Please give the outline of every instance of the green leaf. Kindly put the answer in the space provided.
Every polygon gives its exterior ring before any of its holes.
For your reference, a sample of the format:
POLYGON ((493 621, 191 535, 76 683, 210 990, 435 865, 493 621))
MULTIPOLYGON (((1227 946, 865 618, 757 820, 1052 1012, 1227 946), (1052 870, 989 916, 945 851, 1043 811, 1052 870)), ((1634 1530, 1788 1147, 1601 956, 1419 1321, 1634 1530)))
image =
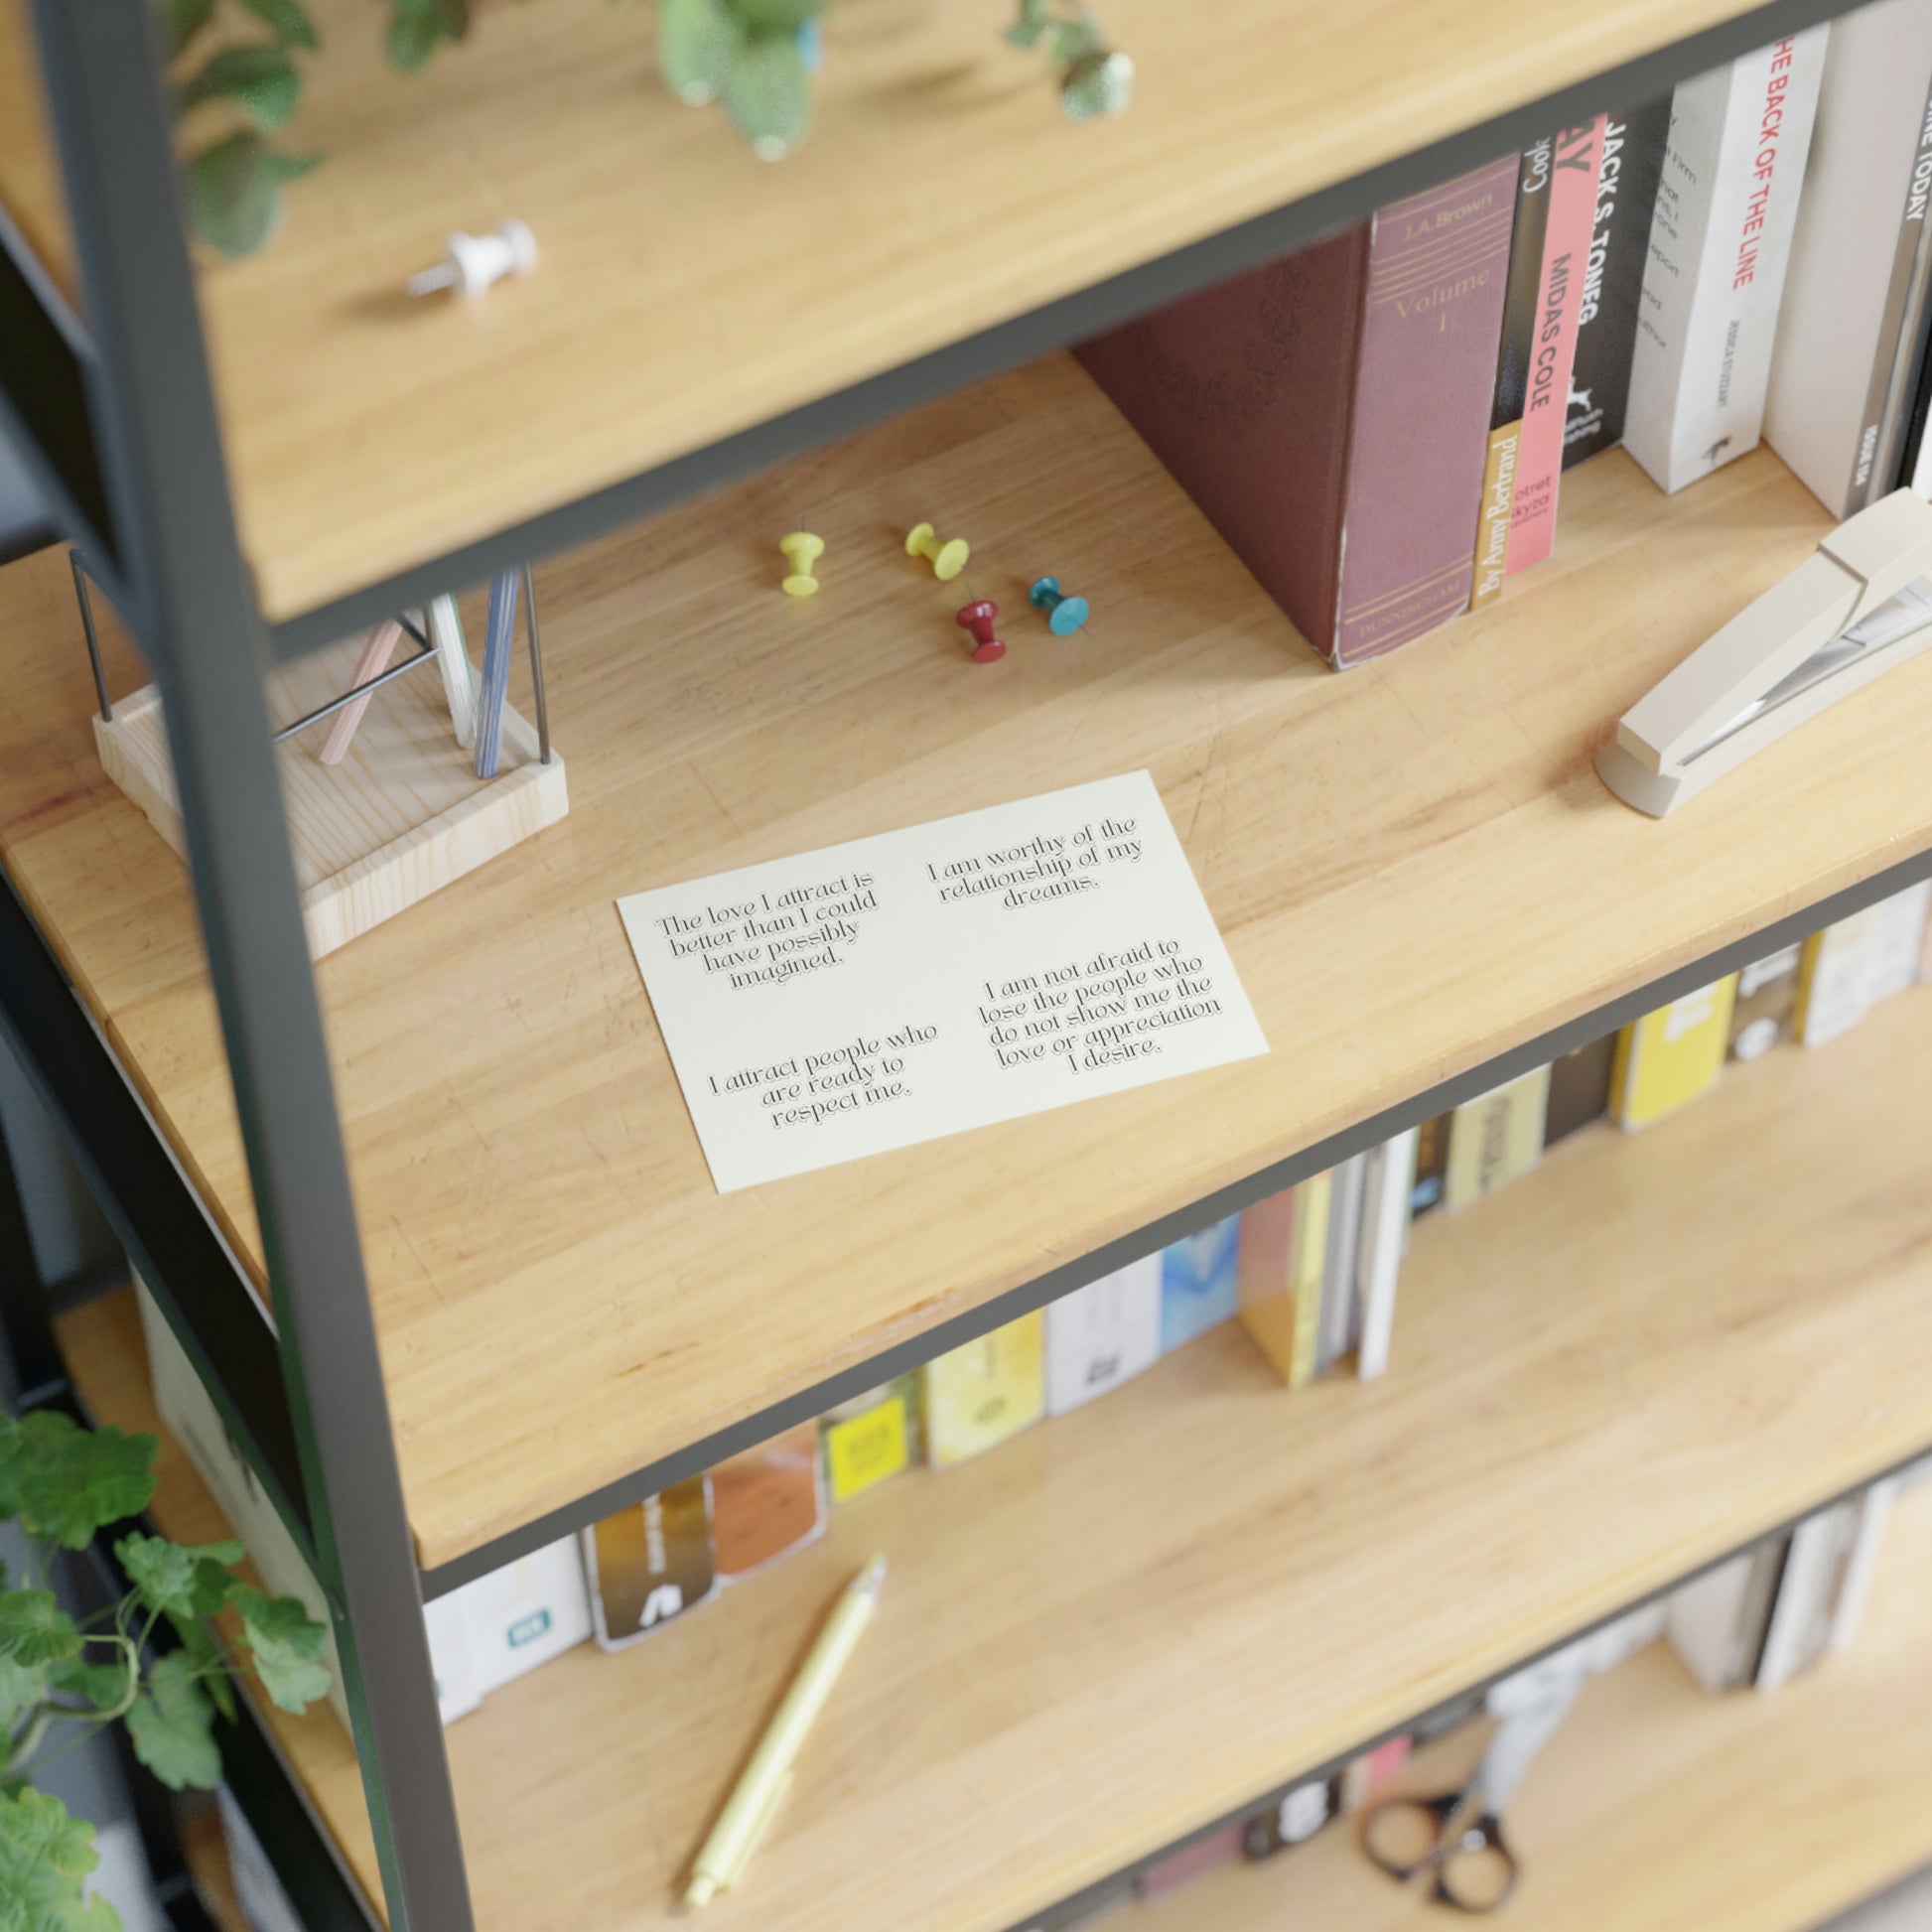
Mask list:
POLYGON ((0 1521, 19 1515, 26 1449, 19 1419, 10 1412, 0 1409, 0 1521))
POLYGON ((1060 91, 1062 110, 1070 120, 1084 120, 1122 113, 1131 102, 1135 70, 1131 59, 1124 54, 1096 52, 1074 63, 1062 77, 1060 91))
POLYGON ((743 20, 722 0, 658 0, 656 49, 659 73, 669 91, 687 105, 702 105, 720 97, 748 37, 743 20))
POLYGON ((227 1567, 240 1562, 246 1552, 239 1542, 231 1541, 209 1546, 184 1546, 136 1532, 117 1541, 113 1550, 144 1607, 158 1612, 186 1616, 212 1615, 226 1604, 232 1581, 227 1567))
POLYGON ((250 1585, 236 1585, 230 1598, 243 1617, 243 1633, 264 1688, 279 1707, 296 1715, 327 1694, 331 1681, 329 1669, 321 1660, 328 1632, 324 1625, 310 1618, 301 1601, 288 1595, 271 1599, 250 1585))
POLYGON ((0 1796, 0 1927, 6 1932, 120 1932, 120 1920, 105 1899, 84 1895, 84 1880, 97 1864, 92 1825, 71 1818, 59 1799, 30 1788, 0 1796))
POLYGON ((241 4, 263 21, 275 35, 279 44, 285 47, 319 48, 320 41, 312 21, 298 0, 241 0, 241 4))
POLYGON ((1036 44, 1048 24, 1047 0, 1019 0, 1015 21, 1005 32, 1005 38, 1015 46, 1030 48, 1036 44))
POLYGON ((443 42, 463 39, 470 27, 469 0, 395 0, 387 48, 392 65, 404 71, 415 71, 424 66, 443 42))
MULTIPOLYGON (((38 1410, 20 1422, 15 1449, 18 1513, 28 1534, 75 1550, 84 1549, 96 1530, 139 1513, 153 1496, 156 1438, 142 1433, 128 1438, 112 1427, 86 1432, 59 1411, 38 1410)), ((7 1452, 0 1444, 0 1460, 7 1452)))
MULTIPOLYGON (((9 1730, 23 1712, 42 1700, 48 1685, 49 1674, 44 1666, 29 1666, 11 1658, 0 1658, 0 1733, 9 1730)), ((57 1672, 69 1666, 64 1663, 55 1667, 57 1672)))
POLYGON ((300 96, 301 78, 286 53, 279 47, 240 46, 221 49, 176 90, 177 114, 185 114, 209 99, 230 99, 239 104, 259 128, 270 132, 283 126, 291 116, 300 96))
POLYGON ((755 32, 774 32, 793 33, 800 27, 820 17, 825 11, 826 0, 730 0, 733 9, 745 24, 755 32))
POLYGON ((795 38, 789 35, 757 35, 750 40, 732 68, 722 95, 725 108, 759 160, 778 161, 796 149, 810 131, 813 101, 810 81, 795 38))
POLYGON ((220 1753, 211 1733, 213 1709, 194 1675, 195 1665, 184 1651, 161 1657, 126 1718, 127 1727, 138 1758, 171 1790, 214 1788, 220 1777, 220 1753))
POLYGON ((193 39, 205 29, 212 17, 214 0, 157 0, 155 11, 163 37, 165 57, 170 63, 181 54, 193 39))
POLYGON ((126 1652, 117 1652, 113 1661, 89 1664, 83 1657, 69 1658, 53 1666, 47 1674, 47 1681, 54 1690, 78 1699, 95 1712, 113 1712, 121 1705, 129 1689, 130 1669, 126 1652))
POLYGON ((219 1642, 207 1624, 193 1616, 170 1615, 168 1619, 183 1647, 202 1676, 203 1685, 223 1717, 233 1720, 237 1714, 227 1674, 228 1659, 219 1642))
POLYGON ((282 210, 280 179, 271 150, 258 134, 244 131, 200 151, 188 164, 185 183, 190 223, 195 234, 228 258, 250 255, 262 246, 278 225, 282 210))
POLYGON ((81 1637, 70 1619, 59 1607, 52 1592, 44 1590, 19 1590, 0 1595, 0 1655, 33 1669, 78 1654, 81 1637))

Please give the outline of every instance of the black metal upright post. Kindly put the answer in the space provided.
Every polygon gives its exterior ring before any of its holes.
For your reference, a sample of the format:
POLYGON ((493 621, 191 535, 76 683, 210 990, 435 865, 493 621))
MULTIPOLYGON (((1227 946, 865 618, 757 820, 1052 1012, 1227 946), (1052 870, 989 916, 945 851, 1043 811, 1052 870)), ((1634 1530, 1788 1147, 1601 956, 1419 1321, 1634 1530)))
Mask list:
POLYGON ((114 532, 130 593, 129 617, 161 687, 195 888, 259 1217, 322 1584, 329 1594, 393 1932, 468 1932, 474 1920, 359 1241, 262 687, 267 642, 239 547, 181 211, 161 70, 143 0, 36 0, 35 17, 96 352, 91 403, 114 532))

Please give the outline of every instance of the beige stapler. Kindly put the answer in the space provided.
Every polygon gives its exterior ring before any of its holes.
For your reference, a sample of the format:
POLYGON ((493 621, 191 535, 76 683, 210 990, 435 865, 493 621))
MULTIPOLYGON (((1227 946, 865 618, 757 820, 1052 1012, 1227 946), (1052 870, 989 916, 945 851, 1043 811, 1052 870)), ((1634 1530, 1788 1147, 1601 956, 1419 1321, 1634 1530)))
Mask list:
POLYGON ((1597 773, 1620 799, 1651 816, 1663 815, 1807 719, 1932 644, 1932 587, 1923 580, 1932 566, 1932 504, 1901 488, 1844 522, 1811 557, 1714 634, 1625 714, 1596 758, 1597 773))

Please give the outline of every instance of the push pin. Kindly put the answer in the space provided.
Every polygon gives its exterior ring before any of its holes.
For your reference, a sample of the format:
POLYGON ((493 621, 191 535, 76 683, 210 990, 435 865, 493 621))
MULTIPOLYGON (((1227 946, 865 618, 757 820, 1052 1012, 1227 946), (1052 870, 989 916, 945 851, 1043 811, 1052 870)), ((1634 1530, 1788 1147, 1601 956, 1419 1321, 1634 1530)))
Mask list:
POLYGON ((974 662, 985 663, 995 662, 1007 653, 1007 645, 993 634, 993 623, 998 608, 993 602, 982 599, 966 604, 956 614, 956 622, 971 633, 976 641, 971 655, 974 662))
POLYGON ((931 560, 936 577, 941 581, 948 581, 956 577, 966 565, 970 552, 968 542, 960 539, 951 540, 941 545, 937 540, 931 522, 920 522, 905 537, 904 548, 908 556, 921 555, 931 560))
POLYGON ((532 233, 522 221, 509 218, 495 232, 479 236, 457 231, 447 236, 445 259, 436 266, 411 276, 405 284, 406 294, 416 298, 450 288, 466 296, 480 295, 504 275, 528 275, 537 263, 537 249, 532 233))
POLYGON ((786 595, 796 598, 811 597, 820 589, 819 582, 812 573, 812 567, 825 548, 822 538, 807 532, 795 531, 782 537, 778 546, 791 565, 791 573, 782 580, 781 588, 786 595))
POLYGON ((1056 578, 1048 574, 1035 581, 1029 591, 1029 601, 1033 606, 1046 614, 1050 630, 1057 635, 1069 635, 1079 630, 1088 621, 1089 608, 1084 598, 1063 596, 1056 578))

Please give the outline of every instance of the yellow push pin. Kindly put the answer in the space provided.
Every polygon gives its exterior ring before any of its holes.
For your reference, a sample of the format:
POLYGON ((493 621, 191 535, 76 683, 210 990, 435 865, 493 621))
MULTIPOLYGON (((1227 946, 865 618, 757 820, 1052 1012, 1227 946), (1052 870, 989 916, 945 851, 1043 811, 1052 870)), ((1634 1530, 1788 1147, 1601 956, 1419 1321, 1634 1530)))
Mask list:
POLYGON ((931 560, 936 577, 941 581, 948 581, 957 576, 966 565, 970 552, 968 542, 960 539, 951 540, 941 545, 937 540, 931 522, 920 522, 905 537, 904 548, 908 556, 923 556, 931 560))
POLYGON ((800 598, 812 596, 819 590, 819 582, 812 573, 812 567, 825 548, 822 538, 807 532, 795 531, 782 537, 778 546, 791 565, 791 573, 782 580, 781 589, 789 596, 800 598))

